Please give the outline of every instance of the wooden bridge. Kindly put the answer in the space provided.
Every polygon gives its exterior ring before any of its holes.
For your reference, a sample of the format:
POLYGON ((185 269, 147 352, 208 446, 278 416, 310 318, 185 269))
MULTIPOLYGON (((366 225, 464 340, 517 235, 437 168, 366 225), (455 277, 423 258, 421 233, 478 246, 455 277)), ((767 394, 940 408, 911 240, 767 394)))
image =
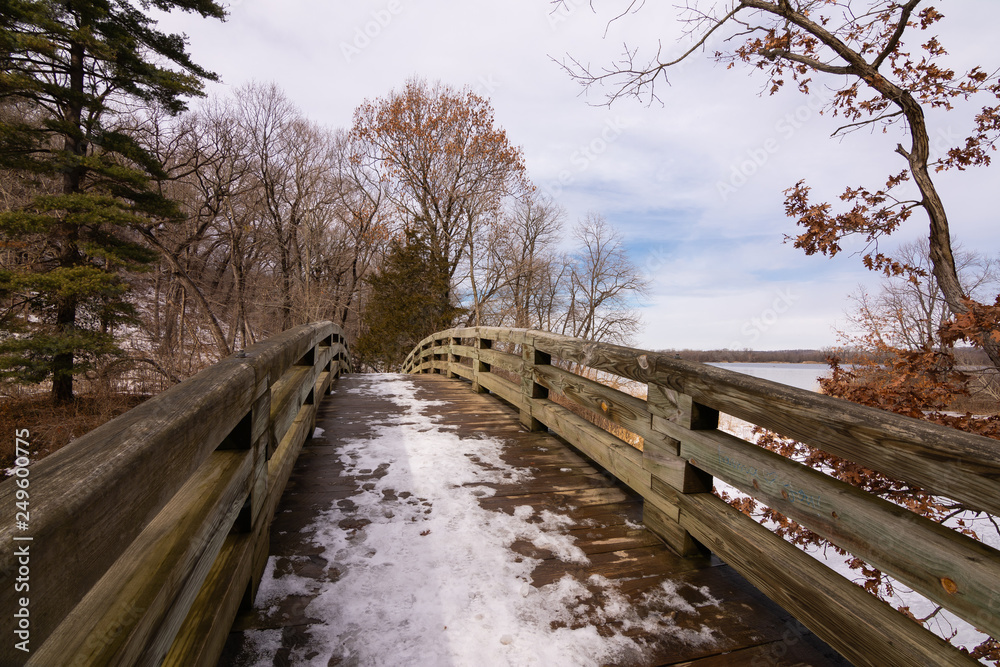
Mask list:
POLYGON ((655 353, 530 331, 486 328, 449 330, 427 338, 407 359, 407 376, 344 375, 351 367, 342 332, 329 322, 295 328, 211 367, 0 484, 0 598, 3 665, 85 665, 374 664, 358 650, 385 645, 375 664, 542 664, 567 633, 586 638, 578 664, 811 665, 973 665, 978 663, 712 495, 712 477, 724 481, 826 537, 995 638, 1000 635, 1000 552, 848 485, 719 430, 718 415, 725 412, 994 515, 1000 514, 1000 445, 994 441, 655 353), (451 581, 411 573, 412 587, 396 598, 338 597, 340 590, 365 590, 406 560, 405 542, 446 548, 482 528, 482 540, 509 530, 500 561, 479 564, 528 602, 546 596, 533 636, 508 618, 507 626, 475 607, 500 591, 456 592, 451 581), (435 458, 419 470, 474 499, 452 518, 474 517, 480 524, 449 535, 436 520, 446 507, 397 473, 415 458, 375 462, 367 451, 399 439, 411 450, 428 441, 435 458), (590 369, 648 387, 645 401, 569 371, 590 369), (367 562, 322 550, 315 533, 325 531, 338 546, 368 542, 367 562), (588 412, 643 438, 641 450, 594 424, 588 412), (393 618, 410 607, 413 615, 367 636, 360 617, 393 618), (414 655, 408 638, 434 631, 433 654, 414 655), (428 614, 426 578, 449 586, 428 614), (361 498, 379 493, 378 517, 360 512, 361 498), (366 575, 360 589, 338 587, 366 575), (473 464, 441 471, 457 458, 473 464), (29 521, 12 521, 22 508, 29 521))

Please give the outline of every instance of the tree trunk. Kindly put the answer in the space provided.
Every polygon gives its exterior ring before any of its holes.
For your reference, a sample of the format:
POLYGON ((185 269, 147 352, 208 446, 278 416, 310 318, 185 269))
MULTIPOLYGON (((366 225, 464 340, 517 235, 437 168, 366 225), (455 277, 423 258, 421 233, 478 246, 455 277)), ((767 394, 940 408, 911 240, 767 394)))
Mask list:
MULTIPOLYGON (((70 46, 70 88, 76 95, 63 111, 67 123, 77 131, 65 134, 64 151, 76 158, 63 174, 63 194, 73 195, 81 192, 84 170, 82 159, 87 149, 87 142, 82 137, 82 100, 84 92, 84 65, 85 51, 83 45, 73 42, 70 46)), ((54 355, 52 366, 52 400, 57 405, 65 405, 74 399, 73 387, 75 355, 73 349, 54 355)), ((60 227, 62 237, 62 247, 58 262, 61 268, 73 267, 79 263, 79 253, 77 245, 80 230, 73 225, 64 222, 60 227)), ((57 335, 61 337, 72 336, 76 325, 77 302, 74 296, 61 296, 57 305, 56 326, 57 335)))
MULTIPOLYGON (((73 383, 74 375, 74 352, 71 350, 54 355, 52 366, 53 379, 52 384, 52 398, 55 405, 64 405, 70 403, 74 397, 73 383)), ((76 303, 71 299, 66 299, 59 307, 56 324, 60 334, 69 335, 75 327, 76 311, 76 303)))
MULTIPOLYGON (((929 141, 923 111, 918 102, 907 92, 900 90, 896 102, 905 113, 910 129, 912 144, 910 152, 898 145, 897 151, 907 159, 911 172, 923 198, 921 203, 928 214, 930 226, 929 235, 929 255, 937 282, 952 314, 957 316, 969 312, 965 301, 968 297, 961 286, 952 249, 949 223, 943 203, 929 172, 929 141)), ((988 330, 983 337, 983 347, 995 368, 1000 369, 1000 344, 993 341, 988 330)))
POLYGON ((231 352, 226 336, 218 320, 200 289, 190 278, 177 259, 156 237, 152 232, 146 229, 139 229, 140 233, 155 247, 160 251, 181 282, 193 295, 208 319, 210 329, 221 357, 228 356, 231 352))

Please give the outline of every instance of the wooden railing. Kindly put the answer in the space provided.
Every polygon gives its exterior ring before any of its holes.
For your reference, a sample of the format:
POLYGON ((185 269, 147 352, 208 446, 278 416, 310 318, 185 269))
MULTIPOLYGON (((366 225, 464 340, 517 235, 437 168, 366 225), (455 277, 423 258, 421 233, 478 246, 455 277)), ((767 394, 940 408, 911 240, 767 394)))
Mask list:
POLYGON ((240 606, 252 602, 268 556, 270 522, 302 444, 313 432, 319 400, 339 374, 351 367, 341 328, 328 321, 297 327, 230 357, 162 393, 28 468, 28 474, 0 483, 0 505, 4 517, 0 531, 0 607, 2 611, 3 665, 215 665, 240 606), (23 502, 29 520, 19 527, 14 522, 16 502, 23 502), (30 654, 13 648, 26 635, 30 654), (27 621, 12 617, 12 610, 26 609, 27 621))
POLYGON ((691 555, 707 547, 856 665, 966 665, 978 663, 877 598, 711 494, 713 476, 750 495, 861 558, 992 636, 1000 638, 1000 551, 815 470, 717 429, 720 411, 963 503, 968 508, 1000 515, 1000 442, 725 370, 645 351, 527 330, 464 327, 435 334, 422 341, 406 360, 405 373, 440 373, 469 380, 476 391, 490 391, 520 410, 522 423, 530 429, 550 429, 644 497, 644 523, 681 554, 691 555), (550 390, 644 438, 641 451, 548 398, 550 390), (647 385, 646 401, 565 369, 585 367, 647 385), (498 342, 513 353, 493 348, 498 342))

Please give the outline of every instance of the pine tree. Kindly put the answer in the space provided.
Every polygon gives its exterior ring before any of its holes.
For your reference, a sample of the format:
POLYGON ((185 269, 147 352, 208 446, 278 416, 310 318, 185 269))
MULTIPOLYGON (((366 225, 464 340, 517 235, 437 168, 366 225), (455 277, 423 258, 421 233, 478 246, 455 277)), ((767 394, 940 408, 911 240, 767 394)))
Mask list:
POLYGON ((414 231, 407 231, 404 237, 393 242, 381 271, 366 280, 372 291, 363 319, 367 327, 355 346, 355 354, 361 363, 379 370, 398 370, 414 346, 431 333, 447 328, 462 311, 450 302, 450 271, 447 259, 435 254, 425 238, 414 231))
MULTIPOLYGON (((0 5, 0 105, 21 111, 0 118, 0 168, 29 180, 39 194, 17 208, 0 213, 0 233, 23 254, 17 264, 0 271, 0 294, 6 306, 0 313, 0 376, 19 382, 38 382, 51 378, 53 401, 63 403, 73 399, 73 378, 102 356, 119 353, 112 330, 134 318, 124 272, 142 270, 155 260, 155 253, 140 244, 134 228, 178 218, 179 207, 156 192, 156 180, 164 176, 161 168, 135 138, 113 127, 118 110, 156 107, 174 115, 185 109, 184 97, 202 94, 202 81, 217 78, 190 60, 183 37, 157 31, 156 22, 128 0, 1 0, 0 5)), ((203 17, 225 18, 223 7, 212 0, 140 0, 142 9, 195 11, 203 17)))

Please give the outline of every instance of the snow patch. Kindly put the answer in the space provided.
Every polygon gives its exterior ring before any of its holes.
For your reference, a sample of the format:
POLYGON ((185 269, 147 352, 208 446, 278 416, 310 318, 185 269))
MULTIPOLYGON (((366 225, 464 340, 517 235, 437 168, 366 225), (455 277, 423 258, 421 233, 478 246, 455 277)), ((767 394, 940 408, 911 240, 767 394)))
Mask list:
MULTIPOLYGON (((568 575, 544 586, 534 586, 531 574, 542 561, 512 551, 514 542, 526 542, 566 563, 588 564, 588 558, 567 532, 577 525, 566 515, 522 505, 509 514, 480 508, 479 500, 496 492, 492 485, 529 480, 531 471, 506 464, 501 457, 503 442, 494 438, 462 438, 424 410, 441 403, 417 399, 418 390, 402 376, 372 376, 371 380, 349 391, 387 398, 405 409, 404 413, 372 427, 372 437, 343 442, 339 455, 347 475, 363 477, 357 494, 320 514, 306 529, 328 563, 341 574, 336 581, 319 581, 275 572, 275 558, 268 562, 257 605, 274 613, 276 601, 287 595, 313 595, 304 615, 326 623, 310 626, 311 642, 292 649, 288 659, 295 665, 362 664, 425 665, 597 665, 640 654, 644 646, 624 634, 635 627, 699 644, 714 641, 710 630, 679 629, 672 614, 696 611, 669 581, 641 601, 655 611, 641 615, 611 580, 594 576, 583 583, 568 575)), ((259 665, 270 665, 278 640, 272 630, 249 633, 259 665)), ((719 604, 704 591, 701 605, 719 604)))

